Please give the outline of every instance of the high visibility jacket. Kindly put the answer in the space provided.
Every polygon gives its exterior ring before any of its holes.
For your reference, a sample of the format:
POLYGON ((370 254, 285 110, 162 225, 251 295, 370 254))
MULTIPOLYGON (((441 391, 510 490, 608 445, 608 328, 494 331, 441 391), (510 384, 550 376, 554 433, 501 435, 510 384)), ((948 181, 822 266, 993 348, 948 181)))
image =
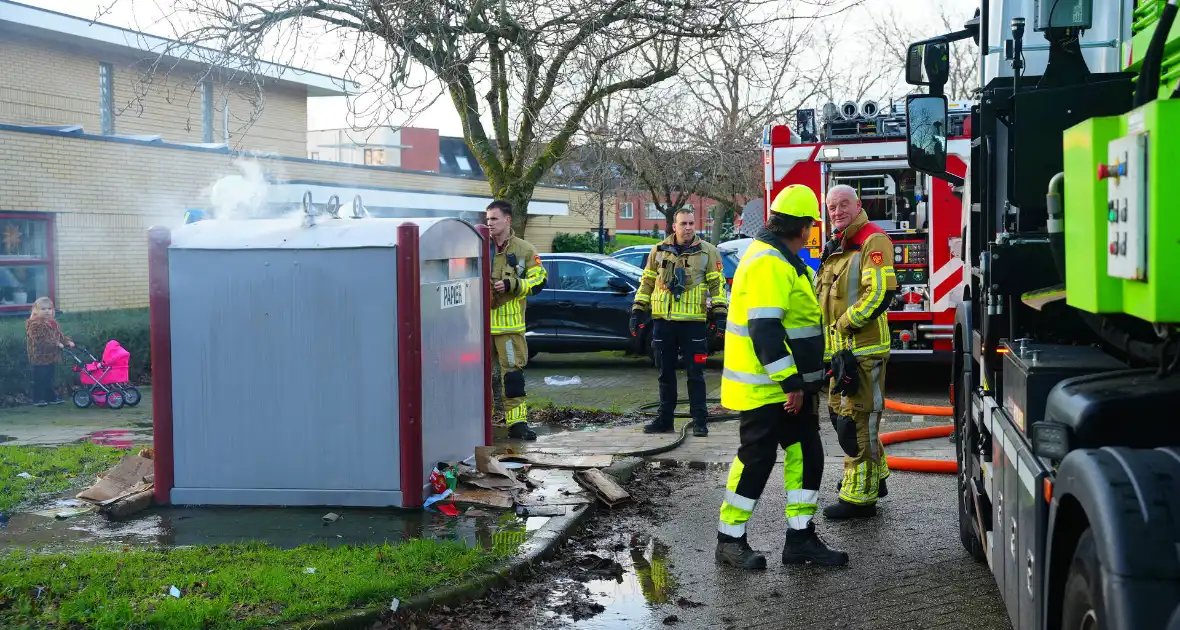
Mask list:
POLYGON ((721 388, 721 403, 726 408, 743 411, 787 400, 787 392, 805 391, 814 392, 821 388, 824 374, 822 355, 824 350, 820 308, 813 290, 811 269, 793 252, 784 247, 774 235, 764 229, 748 247, 739 264, 734 278, 724 342, 725 348, 721 388))
POLYGON ((707 317, 707 299, 711 300, 710 308, 717 314, 725 313, 727 305, 723 267, 719 251, 715 246, 696 237, 689 245, 682 247, 675 245, 675 235, 670 235, 667 239, 653 246, 647 260, 640 287, 634 301, 633 310, 651 310, 651 318, 679 321, 705 321, 707 317))
POLYGON ((858 356, 889 354, 892 338, 885 312, 897 291, 897 282, 893 265, 893 243, 883 231, 868 222, 867 215, 862 211, 852 224, 826 244, 816 279, 816 290, 822 306, 826 340, 824 357, 827 362, 837 350, 849 349, 858 356))
POLYGON ((534 295, 543 289, 547 280, 547 274, 535 249, 530 243, 511 234, 503 246, 491 245, 493 256, 491 272, 491 282, 504 281, 509 285, 505 293, 496 293, 493 287, 491 306, 491 334, 500 334, 522 332, 526 331, 525 316, 526 303, 528 295, 534 295))

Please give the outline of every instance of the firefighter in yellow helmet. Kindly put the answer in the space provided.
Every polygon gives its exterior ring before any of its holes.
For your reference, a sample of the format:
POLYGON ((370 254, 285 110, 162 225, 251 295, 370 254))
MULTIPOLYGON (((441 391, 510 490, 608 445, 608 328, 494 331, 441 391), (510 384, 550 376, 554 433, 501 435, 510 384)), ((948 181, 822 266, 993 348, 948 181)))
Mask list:
POLYGON ((898 288, 893 262, 893 245, 886 232, 869 221, 854 188, 839 184, 828 191, 827 208, 835 233, 824 247, 816 281, 817 292, 823 311, 826 336, 825 359, 832 364, 832 377, 829 384, 829 414, 840 445, 846 455, 838 502, 825 508, 825 517, 832 519, 870 517, 876 515, 876 501, 887 493, 885 480, 889 475, 884 448, 878 434, 884 406, 885 369, 892 343, 886 312, 898 288))
POLYGON ((781 191, 772 202, 770 216, 741 259, 734 278, 727 326, 721 390, 721 405, 740 412, 740 446, 729 472, 718 525, 717 561, 748 569, 766 569, 766 558, 748 545, 745 528, 774 466, 779 445, 784 449, 787 533, 782 556, 783 564, 843 565, 849 560, 846 552, 830 549, 816 534, 813 522, 824 464, 824 452, 818 425, 818 395, 824 380, 822 317, 814 291, 812 271, 798 256, 813 223, 819 219, 819 202, 812 189, 794 184, 781 191))
POLYGON ((493 339, 493 350, 499 365, 508 435, 512 439, 536 440, 536 433, 527 425, 527 409, 523 371, 528 359, 528 351, 525 339, 525 307, 528 296, 536 294, 544 288, 547 278, 546 272, 534 247, 526 241, 515 236, 511 228, 512 205, 502 200, 494 200, 487 206, 486 217, 492 242, 492 272, 491 332, 493 339))

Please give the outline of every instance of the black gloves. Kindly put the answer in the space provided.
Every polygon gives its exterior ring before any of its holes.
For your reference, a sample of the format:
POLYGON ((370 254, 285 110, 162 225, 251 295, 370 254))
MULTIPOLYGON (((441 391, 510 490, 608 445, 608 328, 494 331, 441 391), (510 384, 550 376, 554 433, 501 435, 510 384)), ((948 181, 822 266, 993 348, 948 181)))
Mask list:
POLYGON ((632 311, 629 323, 629 329, 632 337, 637 337, 646 327, 649 320, 646 312, 639 309, 634 309, 632 311))
POLYGON ((845 349, 837 352, 833 355, 828 377, 836 379, 831 394, 854 395, 858 388, 857 370, 856 359, 850 350, 845 349))
POLYGON ((723 341, 727 325, 727 312, 719 312, 714 315, 712 325, 712 334, 717 341, 723 341))

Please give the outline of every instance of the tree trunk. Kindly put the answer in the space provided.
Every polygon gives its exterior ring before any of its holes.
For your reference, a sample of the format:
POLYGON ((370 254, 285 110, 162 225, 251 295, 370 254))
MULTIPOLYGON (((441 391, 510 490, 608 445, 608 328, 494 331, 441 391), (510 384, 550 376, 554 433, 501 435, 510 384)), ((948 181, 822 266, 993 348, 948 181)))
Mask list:
POLYGON ((519 180, 509 183, 496 182, 489 179, 489 184, 492 194, 495 199, 506 201, 512 206, 512 228, 516 237, 527 240, 528 207, 534 191, 534 185, 519 180))

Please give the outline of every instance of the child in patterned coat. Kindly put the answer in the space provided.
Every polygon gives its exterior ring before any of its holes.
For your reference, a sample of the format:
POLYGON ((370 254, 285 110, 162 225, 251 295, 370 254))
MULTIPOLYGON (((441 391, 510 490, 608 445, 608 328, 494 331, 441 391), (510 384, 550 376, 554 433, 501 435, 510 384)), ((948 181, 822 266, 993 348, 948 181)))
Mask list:
POLYGON ((64 401, 55 393, 54 379, 56 367, 60 360, 61 350, 67 345, 72 348, 76 345, 61 330, 55 318, 55 310, 52 301, 46 297, 41 297, 35 301, 29 318, 26 323, 26 338, 28 358, 33 368, 33 398, 35 406, 44 406, 48 404, 59 404, 64 401))

